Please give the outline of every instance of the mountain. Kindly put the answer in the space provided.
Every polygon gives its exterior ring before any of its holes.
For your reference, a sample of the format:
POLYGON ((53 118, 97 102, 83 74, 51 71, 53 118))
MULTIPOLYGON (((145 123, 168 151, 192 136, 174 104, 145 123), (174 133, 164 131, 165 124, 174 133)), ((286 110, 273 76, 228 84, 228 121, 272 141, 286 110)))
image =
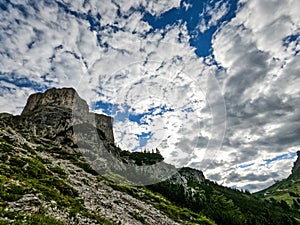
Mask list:
POLYGON ((20 118, 30 119, 33 123, 30 127, 39 132, 38 134, 32 133, 41 137, 47 137, 53 139, 55 135, 57 138, 62 131, 70 130, 71 127, 77 124, 85 122, 90 122, 97 128, 104 132, 106 137, 110 142, 114 142, 113 129, 113 118, 107 116, 89 112, 89 107, 85 100, 81 99, 77 93, 73 88, 66 88, 58 89, 54 88, 48 90, 44 93, 40 93, 32 94, 29 98, 20 118), (81 121, 73 121, 80 116, 81 121))
POLYGON ((30 96, 22 113, 16 116, 5 113, 0 114, 0 224, 158 224, 288 224, 298 224, 299 215, 297 209, 276 201, 270 201, 250 194, 224 187, 206 179, 202 171, 186 167, 182 168, 177 168, 164 162, 159 151, 154 153, 129 152, 115 146, 113 132, 113 119, 107 116, 89 112, 88 105, 77 93, 73 88, 64 88, 60 89, 52 88, 43 93, 37 93, 30 96))
POLYGON ((138 188, 112 181, 115 180, 129 182, 126 178, 112 172, 127 173, 128 177, 135 177, 134 167, 126 167, 120 162, 127 162, 127 165, 136 163, 150 165, 162 161, 161 154, 149 153, 141 154, 145 157, 119 150, 114 144, 112 125, 112 118, 89 112, 87 103, 80 98, 74 89, 70 88, 54 89, 31 95, 21 115, 14 116, 6 113, 0 114, 0 178, 1 182, 0 191, 0 224, 142 224, 146 221, 150 224, 171 224, 188 223, 188 221, 199 221, 203 224, 215 224, 210 220, 201 214, 197 214, 174 205, 167 199, 142 187, 138 188), (166 212, 167 208, 177 219, 170 218, 166 212), (111 170, 104 173, 100 173, 104 170, 111 170), (97 146, 97 151, 93 152, 95 146, 97 146), (162 205, 164 209, 156 209, 162 205))

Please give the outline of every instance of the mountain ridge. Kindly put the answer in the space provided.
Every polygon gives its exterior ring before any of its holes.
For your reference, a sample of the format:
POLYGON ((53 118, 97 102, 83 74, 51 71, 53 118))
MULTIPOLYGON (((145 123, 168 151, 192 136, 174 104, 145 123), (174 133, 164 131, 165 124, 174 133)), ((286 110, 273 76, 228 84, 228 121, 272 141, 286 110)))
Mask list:
POLYGON ((50 89, 44 93, 34 94, 29 99, 21 116, 15 116, 5 113, 0 114, 0 218, 0 222, 7 224, 36 224, 37 220, 41 224, 175 224, 222 224, 227 225, 246 224, 297 224, 296 212, 288 206, 275 202, 261 200, 250 194, 224 187, 206 179, 202 171, 190 168, 180 168, 175 170, 173 166, 164 163, 162 155, 154 153, 132 153, 119 149, 108 136, 113 132, 110 126, 100 126, 94 119, 96 115, 87 111, 85 101, 81 99, 74 100, 75 89, 50 89), (163 173, 164 177, 159 177, 163 173))

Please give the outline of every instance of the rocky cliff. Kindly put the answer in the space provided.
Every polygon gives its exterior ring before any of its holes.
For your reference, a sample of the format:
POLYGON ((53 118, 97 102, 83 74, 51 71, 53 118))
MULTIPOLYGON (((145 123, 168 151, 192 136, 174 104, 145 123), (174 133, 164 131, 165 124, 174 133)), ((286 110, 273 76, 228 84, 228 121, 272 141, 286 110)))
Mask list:
POLYGON ((155 165, 151 166, 145 159, 140 165, 136 165, 135 160, 127 160, 126 157, 121 157, 121 150, 115 147, 114 143, 113 128, 113 119, 108 116, 89 112, 89 108, 87 104, 77 93, 73 88, 63 88, 61 89, 53 88, 41 93, 37 93, 30 96, 24 109, 20 116, 14 116, 7 114, 0 114, 2 126, 9 126, 22 132, 22 135, 26 137, 29 142, 39 142, 41 138, 49 140, 55 144, 67 146, 70 153, 78 152, 86 158, 95 170, 103 175, 113 172, 125 177, 136 184, 147 184, 154 183, 158 180, 166 179, 178 171, 175 167, 163 162, 155 164, 156 160, 152 160, 155 165))
MULTIPOLYGON (((106 137, 110 142, 114 143, 113 126, 113 118, 108 116, 89 112, 89 107, 85 100, 83 100, 73 88, 64 88, 60 89, 52 88, 43 93, 37 93, 33 94, 29 97, 26 105, 20 116, 27 119, 35 125, 34 133, 42 137, 48 137, 55 138, 55 135, 59 134, 62 132, 70 130, 71 127, 79 123, 85 122, 93 124, 97 128, 104 132, 106 137)), ((70 138, 74 139, 71 134, 70 138)))
MULTIPOLYGON (((82 156, 75 151, 71 152, 68 146, 57 145, 50 140, 44 138, 33 143, 26 138, 14 127, 8 126, 4 127, 0 125, 0 224, 42 224, 61 225, 65 224, 76 225, 112 225, 116 224, 137 225, 142 225, 146 220, 148 224, 164 224, 177 225, 180 224, 171 219, 152 205, 129 195, 125 191, 129 187, 116 184, 98 175, 90 166, 82 156), (120 191, 122 187, 124 191, 120 191)), ((146 191, 135 189, 135 192, 145 196, 157 203, 156 196, 146 191)))
POLYGON ((189 183, 199 184, 205 181, 205 177, 202 171, 201 171, 187 167, 183 167, 177 173, 172 176, 170 180, 174 183, 182 185, 183 187, 187 187, 189 183))
POLYGON ((43 93, 37 93, 33 94, 28 98, 27 103, 23 110, 21 114, 23 116, 27 116, 32 115, 32 114, 41 110, 46 107, 62 108, 72 110, 80 111, 80 113, 84 115, 89 113, 89 109, 88 104, 84 100, 80 98, 75 89, 71 88, 63 88, 61 89, 53 88, 48 90, 43 93))
POLYGON ((298 157, 296 161, 295 160, 294 165, 292 169, 292 174, 297 173, 295 172, 300 170, 299 167, 300 169, 300 151, 297 151, 297 155, 298 157))

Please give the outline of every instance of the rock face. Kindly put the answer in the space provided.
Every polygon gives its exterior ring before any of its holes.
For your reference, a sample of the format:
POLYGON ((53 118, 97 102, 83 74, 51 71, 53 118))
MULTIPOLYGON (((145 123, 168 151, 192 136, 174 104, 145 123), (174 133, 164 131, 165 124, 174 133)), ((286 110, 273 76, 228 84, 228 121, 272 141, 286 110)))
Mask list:
POLYGON ((186 167, 179 169, 179 173, 188 180, 195 183, 200 183, 205 181, 205 177, 202 171, 201 171, 194 169, 186 167))
POLYGON ((296 161, 295 160, 294 165, 292 169, 292 174, 294 174, 298 169, 299 171, 300 165, 300 151, 297 151, 297 155, 298 157, 296 161))
MULTIPOLYGON (((84 158, 76 153, 70 153, 68 145, 57 145, 51 140, 44 138, 39 138, 39 143, 29 143, 23 135, 21 122, 25 126, 27 117, 14 117, 11 115, 0 113, 0 172, 1 176, 0 189, 0 224, 58 224, 48 220, 50 218, 61 222, 59 224, 82 225, 120 224, 125 225, 159 224, 166 225, 180 225, 166 215, 149 202, 143 201, 128 194, 124 191, 120 191, 118 187, 129 188, 126 186, 121 186, 105 179, 97 174, 91 168, 84 158), (8 122, 13 117, 15 122, 19 121, 21 125, 8 122), (33 215, 38 215, 38 217, 32 221, 33 215), (46 221, 42 219, 48 216, 46 221)), ((148 192, 130 186, 138 196, 145 196, 148 192)), ((162 197, 157 197, 156 203, 160 203, 162 197)), ((153 198, 155 194, 151 194, 149 198, 153 198)), ((187 224, 186 220, 183 224, 187 224)))
POLYGON ((32 213, 38 211, 42 204, 42 201, 37 197, 33 194, 25 194, 20 199, 15 202, 9 202, 9 206, 8 208, 12 211, 24 211, 28 213, 32 213))
POLYGON ((182 167, 176 174, 171 177, 171 182, 182 185, 182 186, 186 188, 188 183, 192 183, 199 184, 205 181, 205 177, 202 171, 186 167, 182 167))
MULTIPOLYGON (((115 159, 110 153, 116 148, 113 144, 114 139, 112 125, 113 121, 111 117, 90 112, 87 104, 77 93, 73 88, 64 88, 60 89, 52 88, 43 93, 38 93, 30 96, 24 109, 20 116, 15 116, 5 113, 0 113, 0 172, 1 176, 0 211, 5 206, 5 211, 15 215, 23 212, 27 217, 41 211, 46 215, 61 221, 65 224, 91 224, 109 224, 104 221, 115 222, 110 224, 120 224, 141 225, 145 220, 149 224, 178 224, 150 204, 137 199, 125 193, 113 189, 113 184, 98 176, 98 167, 107 168, 106 164, 110 164, 113 169, 119 169, 115 159), (80 140, 85 142, 85 146, 79 144, 80 140), (95 148, 88 149, 94 142, 95 148), (94 158, 92 150, 97 150, 94 158)), ((16 219, 4 218, 5 224, 13 224, 16 219)), ((0 224, 2 224, 1 213, 0 224)))
POLYGON ((113 118, 108 116, 89 112, 89 107, 85 100, 83 100, 73 88, 61 88, 63 89, 52 88, 43 93, 37 93, 30 96, 24 109, 20 117, 25 118, 35 124, 33 133, 39 136, 53 139, 58 138, 62 138, 59 134, 66 133, 63 138, 69 138, 70 139, 75 142, 74 132, 72 131, 72 127, 78 123, 88 123, 93 125, 98 129, 102 130, 105 134, 106 138, 109 142, 114 142, 113 127, 113 118))
MULTIPOLYGON (((50 142, 59 145, 68 146, 70 153, 79 152, 86 158, 94 169, 103 175, 111 171, 125 177, 132 182, 139 184, 149 184, 154 183, 164 178, 166 179, 177 172, 176 168, 170 165, 163 163, 156 165, 142 167, 135 165, 133 161, 122 160, 120 150, 114 145, 113 126, 113 119, 108 116, 89 112, 87 103, 82 99, 79 96, 73 88, 66 88, 58 89, 54 88, 48 90, 44 93, 38 93, 30 96, 21 116, 15 116, 4 114, 0 114, 0 126, 2 122, 4 127, 9 125, 14 129, 21 131, 25 138, 22 142, 23 144, 27 140, 32 143, 39 143, 40 138, 46 139, 50 142)), ((4 137, 12 143, 18 137, 7 133, 4 137)))
POLYGON ((45 107, 56 107, 63 108, 71 110, 76 110, 83 114, 88 114, 89 110, 88 104, 84 100, 80 98, 75 89, 71 88, 65 88, 59 89, 53 88, 48 90, 44 93, 37 93, 33 94, 29 97, 26 105, 22 113, 21 114, 22 116, 26 115, 30 115, 39 110, 44 108, 45 107))

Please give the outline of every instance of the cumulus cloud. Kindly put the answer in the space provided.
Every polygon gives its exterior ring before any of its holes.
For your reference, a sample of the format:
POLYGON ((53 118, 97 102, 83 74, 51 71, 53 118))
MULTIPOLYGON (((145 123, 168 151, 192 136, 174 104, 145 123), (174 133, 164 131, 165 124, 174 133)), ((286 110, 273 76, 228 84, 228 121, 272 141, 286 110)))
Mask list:
POLYGON ((295 0, 282 1, 252 0, 246 2, 245 6, 240 11, 236 21, 242 22, 246 28, 252 30, 252 37, 257 46, 259 50, 271 53, 273 57, 283 59, 293 54, 293 52, 287 51, 284 50, 283 41, 284 38, 291 35, 299 32, 300 19, 297 10, 300 6, 299 1, 295 0))
POLYGON ((217 1, 213 6, 209 5, 206 5, 205 9, 203 11, 200 15, 200 17, 202 17, 198 26, 199 29, 201 33, 205 32, 206 30, 210 29, 210 27, 217 25, 218 21, 228 13, 229 9, 229 2, 217 1), (206 19, 206 17, 209 17, 209 20, 206 19))
MULTIPOLYGON (((224 67, 227 75, 220 79, 225 97, 228 116, 227 122, 228 126, 222 151, 228 160, 219 171, 226 184, 234 183, 239 187, 246 187, 257 190, 274 182, 271 178, 278 179, 284 178, 290 173, 291 163, 295 158, 290 158, 285 161, 281 160, 272 164, 276 165, 263 170, 256 164, 241 171, 236 169, 235 165, 254 162, 255 160, 266 159, 288 152, 294 151, 299 144, 299 123, 294 119, 299 117, 300 108, 298 103, 299 97, 299 78, 299 57, 294 49, 286 49, 283 39, 298 32, 300 26, 299 16, 295 14, 294 8, 300 2, 292 1, 282 2, 249 0, 251 1, 244 1, 245 5, 241 8, 234 19, 219 30, 215 35, 213 43, 214 55, 218 63, 224 67), (249 184, 255 180, 255 184, 249 184)), ((214 172, 218 171, 216 164, 214 172)), ((292 39, 291 43, 295 45, 292 39)))
MULTIPOLYGON (((129 149, 137 149, 140 145, 139 135, 151 132, 151 137, 143 147, 150 148, 159 147, 167 161, 178 166, 184 166, 192 159, 198 159, 205 154, 206 146, 209 142, 212 117, 209 109, 209 103, 206 98, 210 88, 208 77, 216 71, 216 67, 208 68, 194 53, 195 49, 188 44, 189 38, 186 24, 169 25, 164 29, 158 30, 148 33, 151 27, 142 19, 144 11, 157 16, 170 9, 180 5, 180 1, 156 1, 122 2, 106 1, 105 3, 97 1, 59 1, 52 3, 45 1, 32 1, 36 4, 25 4, 21 9, 14 3, 8 4, 8 8, 2 16, 8 29, 2 29, 5 47, 1 53, 3 57, 1 71, 18 71, 19 76, 28 78, 32 83, 44 83, 40 89, 31 85, 27 88, 32 92, 54 86, 72 86, 76 88, 80 95, 90 103, 101 102, 116 105, 119 111, 111 116, 118 116, 117 113, 123 113, 123 118, 114 124, 115 128, 117 144, 129 149), (145 124, 125 118, 131 115, 140 115, 145 124), (162 112, 153 112, 149 113, 149 109, 155 109, 162 112), (161 111, 163 106, 168 110, 161 111), (16 19, 21 22, 15 24, 16 19)), ((10 105, 6 111, 15 112, 25 104, 26 92, 18 106, 10 105)), ((7 99, 3 97, 1 100, 5 106, 7 99)), ((5 82, 3 88, 8 87, 5 82)), ((210 104, 214 104, 212 98, 210 104)), ((100 108, 95 110, 102 112, 100 108)))
MULTIPOLYGON (((0 103, 2 111, 19 114, 29 94, 51 87, 73 86, 90 105, 111 104, 113 108, 109 114, 116 117, 115 132, 117 144, 126 149, 151 148, 159 147, 167 161, 178 166, 189 165, 196 168, 205 170, 206 175, 226 185, 256 190, 272 183, 272 177, 279 179, 287 176, 293 158, 275 161, 264 167, 252 162, 273 158, 280 154, 296 152, 299 141, 299 93, 299 47, 300 19, 297 12, 299 1, 295 0, 283 1, 253 0, 242 0, 235 17, 230 21, 222 22, 230 9, 228 1, 218 1, 207 5, 199 19, 198 29, 204 33, 212 27, 219 27, 213 37, 213 54, 207 57, 199 57, 194 53, 197 49, 190 44, 193 34, 189 22, 177 21, 158 29, 152 29, 151 25, 144 19, 144 14, 149 13, 159 19, 165 12, 182 7, 185 11, 190 9, 196 4, 177 1, 99 1, 95 0, 83 1, 14 1, 7 2, 6 9, 1 9, 0 21, 0 103), (141 146, 140 137, 147 134, 151 137, 141 146), (252 165, 242 168, 238 165, 252 165), (10 99, 17 99, 12 104, 10 99)), ((90 108, 100 113, 108 113, 108 109, 90 108)))

